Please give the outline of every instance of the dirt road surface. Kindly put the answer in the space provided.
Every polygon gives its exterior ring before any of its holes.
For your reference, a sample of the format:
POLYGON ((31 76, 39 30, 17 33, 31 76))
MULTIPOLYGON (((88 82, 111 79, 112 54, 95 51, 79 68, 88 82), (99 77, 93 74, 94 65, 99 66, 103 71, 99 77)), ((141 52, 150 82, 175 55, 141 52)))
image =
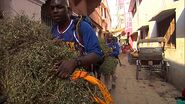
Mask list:
POLYGON ((147 72, 141 72, 139 79, 140 80, 136 80, 136 66, 134 65, 129 65, 127 60, 127 56, 125 55, 120 55, 120 58, 123 65, 121 66, 118 65, 116 69, 116 73, 118 77, 116 83, 116 88, 111 90, 111 95, 112 95, 115 102, 115 104, 176 104, 176 102, 175 97, 180 96, 180 92, 174 87, 170 84, 165 82, 161 79, 158 77, 154 76, 149 80, 148 75, 147 77, 147 72))

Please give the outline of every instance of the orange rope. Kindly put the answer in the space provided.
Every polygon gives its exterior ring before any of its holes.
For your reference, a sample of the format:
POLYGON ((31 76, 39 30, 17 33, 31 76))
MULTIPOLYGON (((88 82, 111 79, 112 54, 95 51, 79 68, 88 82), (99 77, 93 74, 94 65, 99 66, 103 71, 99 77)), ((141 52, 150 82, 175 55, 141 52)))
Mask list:
POLYGON ((94 98, 94 99, 97 103, 102 104, 114 104, 114 103, 111 96, 106 87, 101 81, 94 77, 89 75, 87 72, 83 71, 76 71, 72 74, 71 79, 72 80, 76 80, 81 78, 87 81, 93 85, 97 86, 100 90, 104 98, 104 100, 99 99, 101 98, 95 97, 94 98))

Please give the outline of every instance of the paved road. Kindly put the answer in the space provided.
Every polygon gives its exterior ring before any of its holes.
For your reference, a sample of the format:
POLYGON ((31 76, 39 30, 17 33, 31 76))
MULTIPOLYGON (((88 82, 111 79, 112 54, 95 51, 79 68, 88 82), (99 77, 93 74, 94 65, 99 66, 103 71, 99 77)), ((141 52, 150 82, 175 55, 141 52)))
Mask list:
POLYGON ((161 79, 156 77, 151 78, 151 80, 148 80, 147 73, 148 72, 142 72, 140 75, 140 80, 137 81, 135 77, 136 66, 134 65, 129 65, 127 61, 127 57, 125 55, 121 55, 120 58, 123 64, 125 64, 125 66, 121 66, 121 68, 118 64, 116 71, 118 78, 116 82, 116 88, 111 91, 111 93, 115 102, 115 104, 176 104, 175 97, 180 95, 180 94, 172 85, 165 82, 161 81, 161 79))

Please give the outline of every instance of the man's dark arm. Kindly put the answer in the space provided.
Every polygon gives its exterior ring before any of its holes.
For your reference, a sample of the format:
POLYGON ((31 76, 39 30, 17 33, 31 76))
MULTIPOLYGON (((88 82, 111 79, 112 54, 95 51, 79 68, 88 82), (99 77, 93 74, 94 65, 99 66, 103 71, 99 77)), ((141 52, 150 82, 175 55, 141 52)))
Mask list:
POLYGON ((79 57, 74 59, 68 60, 63 60, 60 64, 60 65, 57 69, 57 73, 58 77, 62 78, 63 79, 67 78, 74 72, 76 68, 81 67, 95 63, 99 60, 99 58, 95 53, 92 53, 88 54, 84 56, 79 57))
POLYGON ((78 67, 85 66, 96 63, 98 62, 99 58, 97 55, 98 54, 93 53, 89 53, 91 54, 88 54, 84 56, 78 57, 76 60, 76 64, 75 62, 76 66, 77 67, 80 66, 78 67), (78 61, 79 61, 79 62, 78 63, 78 61))

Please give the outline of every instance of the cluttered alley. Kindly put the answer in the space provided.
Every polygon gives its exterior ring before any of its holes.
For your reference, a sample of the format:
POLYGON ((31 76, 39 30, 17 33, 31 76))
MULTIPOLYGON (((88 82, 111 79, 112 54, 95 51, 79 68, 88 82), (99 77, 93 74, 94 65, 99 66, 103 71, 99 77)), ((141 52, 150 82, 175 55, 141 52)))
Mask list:
POLYGON ((147 71, 146 73, 143 72, 139 79, 140 80, 136 80, 136 66, 134 65, 130 65, 127 60, 127 56, 122 54, 120 56, 123 65, 120 67, 121 66, 117 65, 116 73, 118 77, 116 83, 116 88, 111 91, 112 96, 115 101, 115 104, 176 104, 175 96, 176 97, 178 97, 180 93, 170 84, 163 81, 157 76, 152 76, 152 79, 149 80, 147 75, 147 71))
POLYGON ((185 104, 185 26, 185 0, 0 0, 0 104, 94 104, 95 102, 98 104, 185 104), (118 55, 122 65, 117 64, 118 55), (98 91, 96 87, 100 87, 98 91), (101 81, 97 80, 101 78, 101 81))

